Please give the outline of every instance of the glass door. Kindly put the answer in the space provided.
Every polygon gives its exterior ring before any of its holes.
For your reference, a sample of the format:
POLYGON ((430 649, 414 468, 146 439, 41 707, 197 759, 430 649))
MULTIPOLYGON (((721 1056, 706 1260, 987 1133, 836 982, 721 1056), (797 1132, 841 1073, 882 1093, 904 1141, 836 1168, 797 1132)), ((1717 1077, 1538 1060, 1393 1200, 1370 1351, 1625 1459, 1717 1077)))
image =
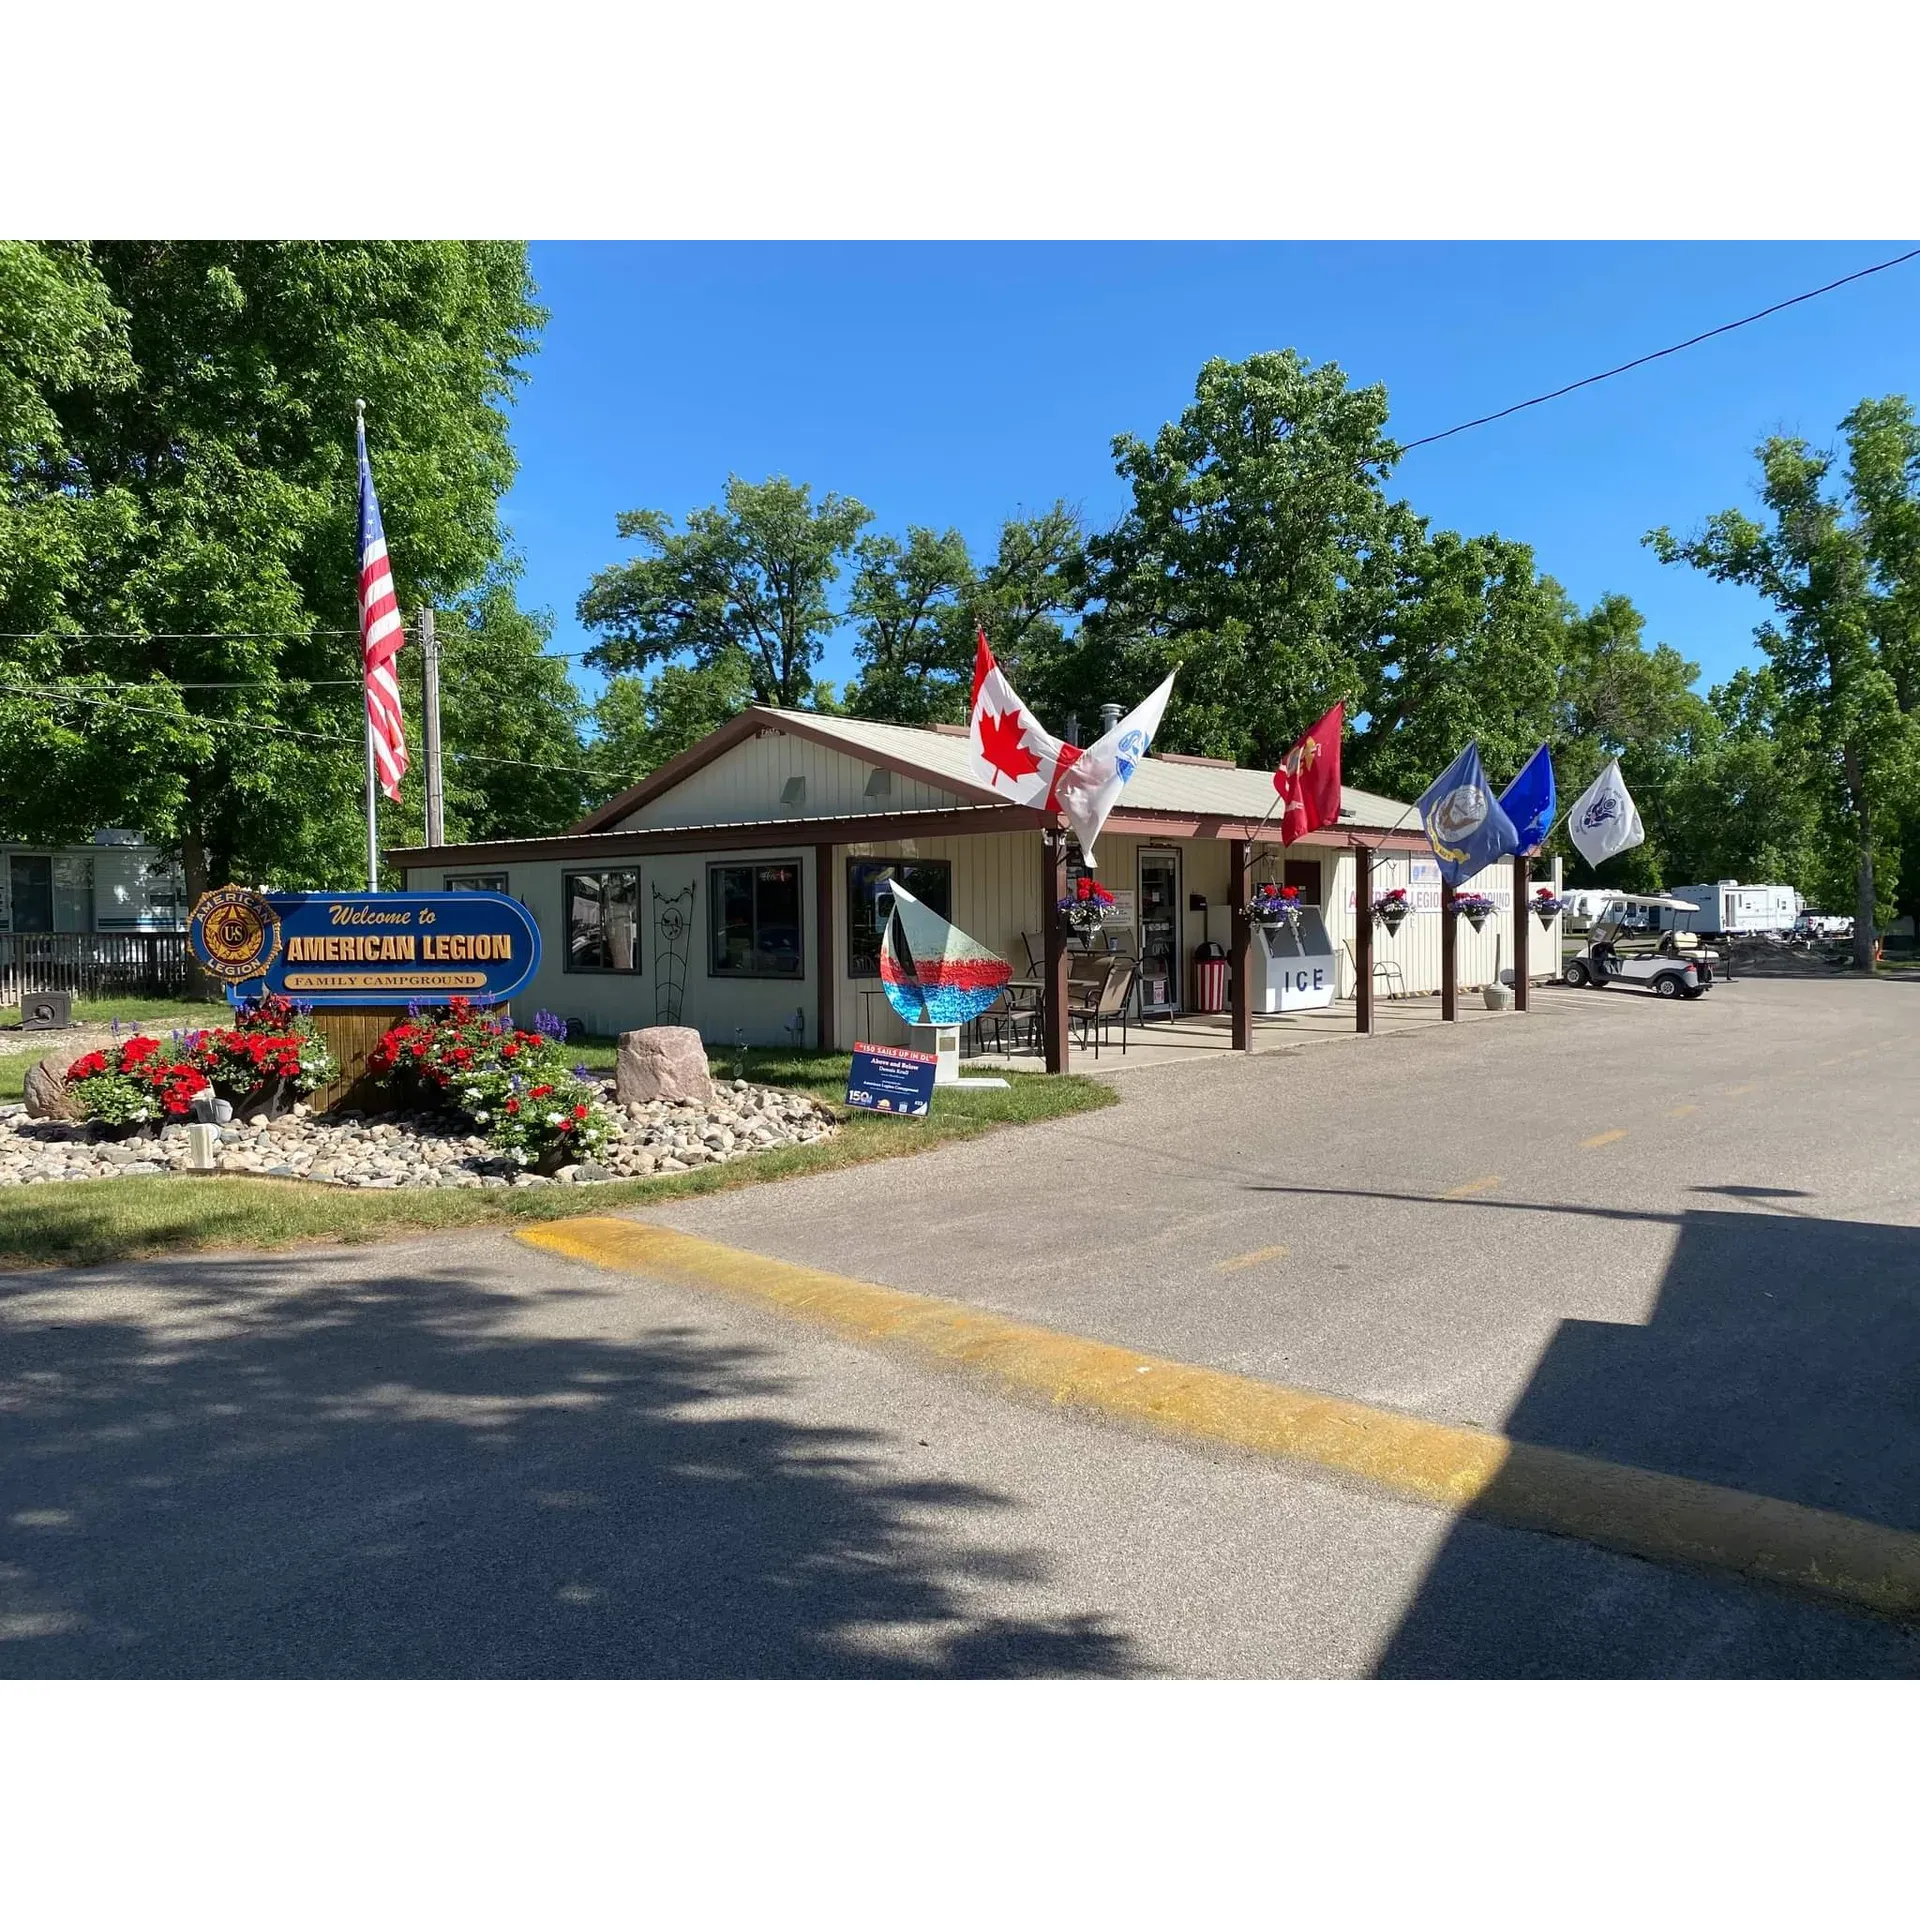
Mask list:
POLYGON ((1158 1015, 1171 1017, 1182 1005, 1180 856, 1178 850, 1143 848, 1139 854, 1140 1007, 1143 1018, 1158 1015))

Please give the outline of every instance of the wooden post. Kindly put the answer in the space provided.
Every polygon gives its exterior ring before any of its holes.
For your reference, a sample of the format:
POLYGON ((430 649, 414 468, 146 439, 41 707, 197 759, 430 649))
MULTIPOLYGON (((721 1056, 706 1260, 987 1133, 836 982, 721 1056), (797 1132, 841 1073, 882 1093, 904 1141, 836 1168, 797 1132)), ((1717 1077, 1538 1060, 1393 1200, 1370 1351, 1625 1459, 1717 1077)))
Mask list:
POLYGON ((1230 842, 1230 873, 1229 902, 1232 915, 1231 956, 1232 1042, 1234 1049, 1253 1052, 1251 924, 1247 911, 1251 897, 1252 843, 1238 837, 1230 842))
POLYGON ((1372 888, 1372 849, 1366 845, 1355 848, 1355 933, 1354 950, 1356 961, 1356 1033, 1369 1033, 1373 1030, 1374 994, 1372 888))
POLYGON ((314 1112, 351 1108, 368 1113, 385 1113, 402 1104, 397 1091, 381 1088, 367 1075, 366 1056, 388 1030, 407 1016, 404 1006, 379 1009, 316 1009, 312 1017, 315 1030, 326 1042, 338 1065, 334 1081, 301 1097, 314 1112))
POLYGON ((1067 929, 1057 904, 1068 892, 1065 829, 1049 829, 1043 832, 1041 869, 1044 946, 1043 1023, 1046 1070, 1050 1073, 1064 1073, 1069 1067, 1070 1035, 1068 1012, 1068 960, 1067 929))
POLYGON ((1443 879, 1441 890, 1441 1018, 1449 1023, 1457 1018, 1456 995, 1457 966, 1456 941, 1458 915, 1454 910, 1455 887, 1443 879))
POLYGON ((816 995, 816 1048, 821 1051, 832 1051, 835 1044, 836 960, 834 940, 835 850, 833 843, 818 843, 814 848, 817 972, 816 995))
POLYGON ((1531 860, 1526 856, 1516 854, 1513 859, 1514 935, 1514 1008, 1522 1013, 1529 1009, 1529 948, 1531 913, 1529 905, 1531 860))

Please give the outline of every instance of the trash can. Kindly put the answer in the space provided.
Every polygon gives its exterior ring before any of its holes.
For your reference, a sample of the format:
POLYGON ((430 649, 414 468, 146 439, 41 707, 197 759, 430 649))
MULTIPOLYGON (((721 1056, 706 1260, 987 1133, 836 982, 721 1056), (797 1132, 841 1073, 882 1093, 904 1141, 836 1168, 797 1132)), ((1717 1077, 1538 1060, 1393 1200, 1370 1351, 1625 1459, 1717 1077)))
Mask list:
POLYGON ((1225 1010, 1227 989, 1228 959, 1225 949, 1217 942, 1207 941, 1196 947, 1193 960, 1194 974, 1193 1004, 1198 1012, 1217 1013, 1225 1010))

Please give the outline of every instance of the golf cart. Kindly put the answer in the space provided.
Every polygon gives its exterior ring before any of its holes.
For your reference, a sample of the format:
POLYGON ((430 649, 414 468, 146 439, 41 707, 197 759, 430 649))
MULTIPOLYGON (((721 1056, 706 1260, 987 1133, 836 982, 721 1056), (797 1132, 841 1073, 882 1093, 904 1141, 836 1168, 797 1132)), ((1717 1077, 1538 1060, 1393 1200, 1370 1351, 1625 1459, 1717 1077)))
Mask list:
POLYGON ((1684 923, 1677 917, 1699 911, 1696 904, 1672 897, 1623 894, 1608 900, 1593 920, 1586 951, 1567 957, 1561 976, 1567 985, 1601 987, 1621 983, 1649 987, 1662 998, 1698 998, 1712 985, 1715 954, 1699 945, 1696 935, 1678 930, 1684 923))

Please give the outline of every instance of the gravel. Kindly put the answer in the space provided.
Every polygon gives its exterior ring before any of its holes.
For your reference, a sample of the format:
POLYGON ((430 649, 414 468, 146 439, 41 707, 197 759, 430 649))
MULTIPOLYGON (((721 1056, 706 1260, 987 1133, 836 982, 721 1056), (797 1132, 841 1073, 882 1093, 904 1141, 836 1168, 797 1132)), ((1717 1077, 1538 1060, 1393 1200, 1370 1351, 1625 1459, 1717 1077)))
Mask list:
MULTIPOLYGON (((349 1112, 313 1115, 301 1107, 270 1121, 262 1117, 220 1128, 214 1170, 363 1188, 492 1187, 662 1176, 830 1137, 843 1118, 813 1098, 738 1081, 718 1086, 707 1103, 657 1101, 611 1109, 620 1132, 599 1161, 566 1166, 550 1177, 515 1168, 472 1131, 464 1115, 436 1113, 369 1117, 349 1112)), ((189 1168, 187 1127, 168 1124, 155 1139, 108 1141, 87 1126, 29 1119, 21 1105, 0 1106, 0 1188, 65 1181, 181 1174, 189 1168)))

